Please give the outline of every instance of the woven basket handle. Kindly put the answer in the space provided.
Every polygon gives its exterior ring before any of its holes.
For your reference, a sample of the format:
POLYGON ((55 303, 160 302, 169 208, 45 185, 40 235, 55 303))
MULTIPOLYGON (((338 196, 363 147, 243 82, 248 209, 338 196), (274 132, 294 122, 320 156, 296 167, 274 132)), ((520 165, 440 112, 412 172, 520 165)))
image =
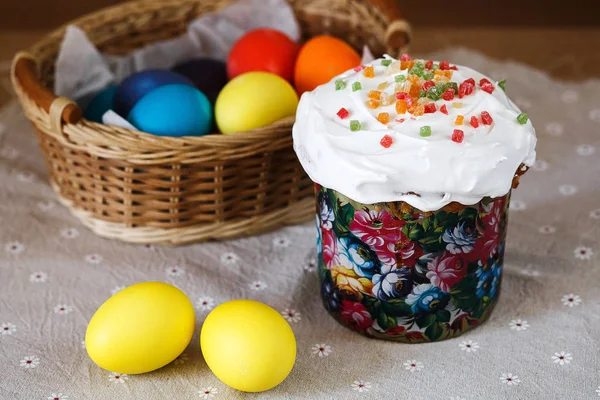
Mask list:
POLYGON ((50 120, 54 130, 57 128, 61 132, 60 125, 64 122, 73 124, 78 122, 82 117, 82 111, 74 102, 63 97, 59 97, 54 94, 41 83, 38 77, 37 62, 33 56, 25 52, 18 52, 13 60, 11 76, 15 88, 20 88, 36 105, 44 110, 50 115, 50 120))
POLYGON ((407 52, 412 36, 411 26, 404 17, 403 13, 399 5, 399 0, 368 0, 372 5, 378 8, 385 18, 386 18, 390 21, 385 36, 385 40, 388 47, 395 50, 399 53, 402 51, 407 52))

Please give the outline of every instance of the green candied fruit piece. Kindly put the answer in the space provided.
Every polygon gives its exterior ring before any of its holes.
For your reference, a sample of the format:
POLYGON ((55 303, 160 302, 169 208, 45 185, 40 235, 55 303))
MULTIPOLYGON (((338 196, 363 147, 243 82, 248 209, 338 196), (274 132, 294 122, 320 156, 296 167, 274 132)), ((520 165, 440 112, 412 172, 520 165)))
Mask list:
POLYGON ((456 94, 457 96, 459 92, 459 88, 457 82, 450 82, 448 83, 447 83, 445 89, 450 88, 454 89, 455 96, 456 94))
POLYGON ((425 90, 421 90, 419 93, 419 98, 422 98, 427 96, 427 92, 425 90))
POLYGON ((412 74, 422 77, 425 71, 425 68, 423 63, 421 62, 416 62, 409 72, 409 74, 412 74))
POLYGON ((385 59, 381 61, 381 65, 386 66, 386 67, 390 65, 392 62, 393 61, 389 59, 385 59))
POLYGON ((430 88, 427 92, 427 97, 430 99, 435 101, 440 100, 446 88, 445 84, 440 84, 430 88))
POLYGON ((427 72, 423 74, 423 79, 426 80, 432 80, 434 77, 434 73, 432 72, 427 72))
POLYGON ((361 123, 357 120, 351 120, 350 123, 350 129, 352 132, 359 131, 361 128, 361 123))
POLYGON ((518 115, 517 118, 516 118, 519 124, 524 125, 528 122, 529 118, 527 113, 522 113, 518 115))
POLYGON ((395 80, 397 83, 401 83, 406 81, 406 76, 402 75, 397 75, 395 76, 395 80))
POLYGON ((336 80, 335 81, 335 86, 336 90, 342 90, 346 88, 346 84, 343 80, 339 79, 338 79, 336 80))
POLYGON ((438 70, 440 68, 438 63, 434 63, 432 66, 432 71, 438 70))
POLYGON ((505 79, 503 80, 499 82, 498 81, 498 86, 504 91, 506 91, 506 81, 505 79))
POLYGON ((362 86, 360 82, 354 82, 352 85, 352 90, 353 92, 357 91, 362 90, 362 86))
POLYGON ((431 127, 429 126, 422 126, 420 129, 420 136, 423 137, 427 137, 431 136, 431 127))

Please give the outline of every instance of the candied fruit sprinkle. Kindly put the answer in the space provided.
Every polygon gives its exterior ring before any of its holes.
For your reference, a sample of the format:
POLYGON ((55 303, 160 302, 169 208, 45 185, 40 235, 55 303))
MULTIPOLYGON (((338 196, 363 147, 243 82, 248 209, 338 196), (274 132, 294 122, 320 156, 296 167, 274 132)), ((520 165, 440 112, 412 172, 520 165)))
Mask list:
POLYGON ((422 84, 422 89, 426 91, 435 86, 435 83, 429 79, 422 84))
POLYGON ((383 90, 388 87, 388 83, 389 82, 385 81, 381 83, 377 86, 378 91, 379 90, 383 90))
POLYGON ((425 104, 424 109, 424 113, 433 113, 438 110, 435 104, 436 103, 431 102, 432 103, 425 104))
POLYGON ((429 126, 422 126, 420 129, 420 136, 423 137, 427 137, 431 136, 431 127, 429 126))
POLYGON ((383 124, 387 124, 389 123, 390 117, 389 113, 385 112, 378 113, 377 120, 383 124))
POLYGON ((346 109, 342 107, 337 113, 337 115, 340 119, 344 119, 349 116, 349 111, 346 109))
POLYGON ((454 89, 449 87, 450 88, 445 89, 441 97, 445 100, 447 101, 451 101, 453 100, 455 95, 455 91, 454 89))
POLYGON ((494 85, 487 79, 486 78, 482 78, 479 84, 481 89, 486 92, 490 94, 492 94, 495 89, 494 85))
POLYGON ((375 76, 374 67, 372 66, 366 66, 363 71, 363 75, 368 78, 374 78, 375 76))
POLYGON ((407 93, 409 92, 412 85, 412 83, 408 81, 407 81, 400 83, 396 84, 395 89, 395 91, 396 93, 401 92, 407 93))
POLYGON ((425 68, 427 69, 431 69, 433 65, 433 60, 428 60, 425 64, 425 68))
POLYGON ((461 102, 453 102, 452 105, 453 108, 458 109, 462 108, 463 107, 463 103, 461 102))
POLYGON ((375 109, 379 107, 380 104, 378 100, 374 99, 369 99, 366 103, 367 107, 371 109, 375 109))
POLYGON ((499 83, 498 81, 498 85, 505 93, 506 89, 506 80, 501 80, 499 83))
POLYGON ((359 131, 361 128, 361 123, 357 120, 351 120, 350 123, 350 130, 354 132, 357 131, 359 131))
POLYGON ((355 67, 352 69, 356 72, 359 72, 365 68, 365 66, 364 65, 360 65, 355 67))
POLYGON ((472 116, 470 119, 470 125, 474 128, 478 128, 479 126, 479 122, 476 116, 472 116))
POLYGON ((370 90, 368 94, 368 98, 378 100, 381 98, 381 92, 376 90, 370 90))
POLYGON ((516 118, 519 124, 524 125, 527 123, 529 118, 527 113, 522 113, 518 115, 517 118, 516 118))
POLYGON ((396 75, 395 77, 395 81, 398 83, 405 82, 406 80, 406 76, 401 74, 400 75, 396 75))
POLYGON ((335 86, 336 90, 342 90, 346 88, 346 84, 343 80, 339 79, 338 79, 336 80, 335 81, 335 86))
POLYGON ((393 61, 384 71, 386 75, 391 75, 400 72, 400 69, 401 65, 400 61, 393 61))
POLYGON ((446 106, 444 103, 440 108, 440 110, 443 114, 448 115, 448 111, 446 106))
POLYGON ((381 146, 382 146, 385 148, 389 148, 393 143, 393 138, 387 134, 383 136, 383 137, 380 141, 381 146))
POLYGON ((450 69, 450 66, 448 61, 446 60, 441 62, 440 62, 439 66, 440 70, 446 70, 450 69))
POLYGON ((419 85, 417 84, 413 84, 410 89, 409 94, 413 97, 419 97, 420 93, 421 90, 419 85))
POLYGON ((425 111, 424 107, 421 103, 420 105, 417 105, 412 113, 415 117, 423 115, 425 111))
POLYGON ((399 118, 394 120, 397 122, 402 123, 405 121, 405 118, 399 118))
POLYGON ((393 104, 395 100, 395 96, 384 93, 381 94, 380 104, 384 106, 387 106, 393 104))
POLYGON ((457 115, 455 119, 455 125, 462 125, 464 121, 464 116, 462 115, 457 115))
POLYGON ((362 84, 359 82, 354 82, 352 85, 352 90, 353 92, 357 91, 362 90, 362 84))
POLYGON ((400 58, 401 61, 412 61, 412 57, 409 55, 405 53, 403 53, 400 58))
POLYGON ((458 129, 454 129, 453 132, 451 139, 454 142, 458 143, 462 143, 464 139, 464 133, 462 130, 458 129))
POLYGON ((386 66, 386 67, 390 65, 392 62, 392 60, 390 59, 384 59, 381 61, 381 65, 386 66))
POLYGON ((395 106, 396 112, 399 114, 405 114, 408 108, 407 105, 406 101, 401 99, 402 100, 397 100, 395 106))
POLYGON ((484 111, 482 111, 481 116, 482 123, 485 125, 490 125, 493 123, 493 119, 489 113, 490 112, 484 111))

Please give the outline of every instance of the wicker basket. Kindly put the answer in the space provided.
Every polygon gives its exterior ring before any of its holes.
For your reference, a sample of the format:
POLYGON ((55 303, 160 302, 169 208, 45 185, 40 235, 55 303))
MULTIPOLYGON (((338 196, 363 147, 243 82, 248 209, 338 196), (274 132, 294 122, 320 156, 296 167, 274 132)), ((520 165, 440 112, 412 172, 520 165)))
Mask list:
MULTIPOLYGON (((18 53, 13 62, 12 82, 25 113, 33 124, 48 167, 51 184, 60 199, 83 223, 99 235, 131 242, 180 244, 212 239, 221 239, 252 234, 314 218, 313 187, 297 160, 292 148, 291 130, 293 118, 284 119, 266 127, 233 135, 214 135, 178 138, 162 137, 82 120, 81 111, 73 101, 52 94, 54 68, 65 26, 46 36, 26 53, 18 53)), ((188 22, 202 14, 216 11, 232 1, 184 0, 141 0, 102 10, 71 22, 86 31, 91 41, 104 53, 124 54, 149 43, 184 34, 188 22)), ((305 37, 327 33, 343 38, 357 49, 368 43, 374 54, 395 54, 409 42, 409 28, 393 0, 290 0, 305 37)))

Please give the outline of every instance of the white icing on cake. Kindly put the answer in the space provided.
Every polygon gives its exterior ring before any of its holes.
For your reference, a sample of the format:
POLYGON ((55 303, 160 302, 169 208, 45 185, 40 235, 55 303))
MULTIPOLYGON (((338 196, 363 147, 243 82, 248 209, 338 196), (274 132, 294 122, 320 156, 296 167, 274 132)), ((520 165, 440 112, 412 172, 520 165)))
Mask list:
MULTIPOLYGON (((437 111, 414 117, 409 113, 399 115, 395 108, 396 75, 407 75, 407 70, 398 71, 397 62, 386 68, 380 59, 368 64, 374 67, 375 78, 366 78, 363 71, 349 70, 301 97, 293 130, 294 147, 302 165, 313 181, 335 190, 356 201, 366 204, 389 201, 404 201, 423 211, 435 211, 454 201, 467 205, 476 203, 486 196, 494 197, 503 196, 510 190, 515 172, 521 164, 531 166, 535 161, 536 133, 530 121, 522 125, 517 120, 520 110, 493 80, 467 67, 457 66, 450 80, 459 84, 472 77, 476 82, 473 93, 451 101, 435 100, 437 111), (384 81, 389 83, 381 92, 385 95, 394 96, 392 104, 371 109, 366 104, 370 90, 378 90, 378 86, 384 81), (491 81, 495 88, 491 94, 479 88, 482 77, 491 81), (454 128, 464 130, 464 140, 458 144, 451 140, 454 128), (487 111, 493 119, 492 125, 483 125, 481 117, 482 111, 487 111), (380 112, 389 112, 390 122, 384 125, 376 119, 380 112), (431 126, 431 137, 421 137, 419 133, 422 126, 431 126), (380 142, 385 135, 390 135, 394 142, 386 149, 380 142), (351 119, 359 121, 362 129, 352 132, 349 127, 351 119), (343 119, 335 115, 342 107, 349 111, 349 116, 343 119), (476 116, 480 125, 474 129, 469 123, 471 116, 476 116), (459 126, 455 125, 456 115, 464 115, 464 123, 459 126), (335 81, 341 79, 347 86, 337 91, 335 81), (352 91, 353 82, 360 82, 362 90, 352 91), (440 109, 445 104, 449 115, 443 114, 440 109), (462 103, 462 108, 455 108, 452 103, 462 103)), ((394 60, 386 56, 385 60, 394 60)))

